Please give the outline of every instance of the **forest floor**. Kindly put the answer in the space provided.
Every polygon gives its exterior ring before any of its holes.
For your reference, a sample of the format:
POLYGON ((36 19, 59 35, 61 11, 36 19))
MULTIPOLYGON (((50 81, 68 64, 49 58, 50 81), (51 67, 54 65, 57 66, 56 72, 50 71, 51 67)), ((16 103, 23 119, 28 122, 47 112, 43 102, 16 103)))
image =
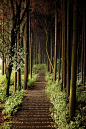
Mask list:
POLYGON ((12 129, 55 129, 54 124, 55 126, 55 124, 52 118, 51 119, 51 114, 49 110, 49 107, 52 106, 52 105, 49 100, 49 98, 45 92, 45 88, 47 83, 46 83, 43 70, 40 70, 38 79, 31 88, 28 89, 27 96, 24 98, 24 102, 21 108, 12 119, 12 129))

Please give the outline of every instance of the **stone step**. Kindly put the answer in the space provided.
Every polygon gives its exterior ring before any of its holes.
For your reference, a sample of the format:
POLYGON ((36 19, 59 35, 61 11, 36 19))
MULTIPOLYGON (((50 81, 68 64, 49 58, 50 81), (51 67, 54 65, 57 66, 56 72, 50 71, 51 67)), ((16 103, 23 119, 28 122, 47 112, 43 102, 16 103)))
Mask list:
POLYGON ((46 94, 44 89, 46 85, 46 83, 44 79, 44 73, 42 77, 41 75, 41 73, 40 75, 37 82, 34 85, 31 90, 29 89, 27 93, 27 95, 24 99, 24 101, 21 107, 21 110, 18 111, 16 115, 12 120, 12 129, 55 129, 54 125, 54 121, 51 117, 51 112, 50 114, 49 108, 53 106, 52 105, 49 101, 49 99, 46 94))
POLYGON ((36 118, 42 117, 40 118, 47 118, 52 116, 49 114, 27 114, 29 115, 25 114, 20 114, 16 116, 22 118, 28 117, 31 118, 35 117, 36 118))
POLYGON ((48 121, 53 122, 53 119, 51 117, 47 118, 40 118, 42 117, 36 118, 20 118, 20 117, 15 120, 20 121, 24 121, 29 122, 27 121, 32 121, 36 122, 37 121, 44 122, 48 121))
POLYGON ((36 121, 38 122, 16 122, 11 124, 16 127, 19 126, 17 127, 22 126, 27 126, 25 127, 30 126, 40 126, 38 127, 42 126, 46 126, 49 127, 50 125, 50 128, 52 123, 53 125, 54 123, 53 122, 51 123, 49 122, 51 121, 47 122, 40 122, 36 121))
POLYGON ((12 129, 56 129, 54 127, 48 126, 13 126, 12 129))

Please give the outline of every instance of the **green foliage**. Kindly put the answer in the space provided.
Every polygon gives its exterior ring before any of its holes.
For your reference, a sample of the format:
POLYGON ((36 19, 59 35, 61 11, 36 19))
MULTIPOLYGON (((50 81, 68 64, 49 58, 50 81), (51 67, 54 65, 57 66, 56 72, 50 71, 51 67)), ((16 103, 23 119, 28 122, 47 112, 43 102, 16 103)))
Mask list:
POLYGON ((48 72, 46 72, 46 80, 48 81, 48 85, 45 90, 46 90, 46 92, 50 95, 50 99, 51 103, 55 106, 52 108, 50 108, 51 114, 51 115, 54 119, 58 126, 58 129, 84 129, 84 126, 81 127, 81 123, 82 123, 84 119, 83 114, 82 112, 76 111, 76 114, 73 122, 72 120, 69 124, 69 118, 68 120, 69 116, 68 118, 69 114, 69 105, 68 100, 66 96, 67 96, 66 93, 61 91, 61 80, 58 84, 57 80, 55 83, 52 82, 53 76, 48 74, 50 73, 48 72))
POLYGON ((6 75, 2 75, 4 76, 0 75, 0 85, 5 83, 6 81, 6 75))
POLYGON ((46 65, 44 64, 37 64, 39 65, 34 65, 33 68, 33 73, 38 73, 40 69, 44 68, 45 69, 46 69, 46 65))
POLYGON ((16 91, 16 93, 11 95, 12 96, 8 96, 10 97, 6 100, 5 105, 5 109, 1 112, 4 114, 10 114, 11 115, 16 113, 14 112, 17 112, 18 107, 19 109, 20 104, 22 104, 23 100, 22 102, 23 98, 24 94, 25 96, 25 91, 23 90, 19 91, 16 91))
POLYGON ((38 76, 38 74, 39 70, 44 69, 46 69, 46 65, 44 64, 37 64, 39 65, 34 65, 33 68, 32 72, 33 70, 32 77, 31 79, 29 75, 28 77, 28 87, 31 87, 36 80, 37 80, 38 76))
POLYGON ((18 51, 14 46, 12 49, 12 51, 15 53, 14 56, 13 55, 10 61, 13 63, 13 67, 16 72, 17 72, 18 69, 24 66, 24 60, 26 56, 25 51, 22 47, 19 47, 18 51))
POLYGON ((4 96, 5 84, 6 80, 6 76, 5 75, 1 76, 3 75, 0 75, 0 101, 4 101, 5 97, 4 96))
POLYGON ((2 126, 1 125, 0 129, 11 129, 11 127, 10 122, 4 122, 2 126))
POLYGON ((0 66, 0 71, 1 69, 1 64, 0 66))
POLYGON ((82 102, 86 103, 86 91, 84 91, 84 87, 82 86, 83 87, 79 87, 77 90, 77 96, 76 94, 77 100, 78 102, 82 102))
POLYGON ((36 80, 37 80, 38 76, 37 72, 35 75, 33 72, 32 77, 33 78, 28 77, 28 85, 27 83, 28 87, 31 87, 36 80))

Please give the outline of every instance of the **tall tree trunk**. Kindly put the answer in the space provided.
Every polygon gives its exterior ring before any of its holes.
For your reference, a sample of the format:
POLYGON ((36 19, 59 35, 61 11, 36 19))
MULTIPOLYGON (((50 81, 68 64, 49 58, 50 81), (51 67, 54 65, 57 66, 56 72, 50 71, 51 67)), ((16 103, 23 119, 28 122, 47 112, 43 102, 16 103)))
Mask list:
POLYGON ((36 64, 36 36, 35 38, 35 66, 36 64))
POLYGON ((58 82, 59 82, 61 77, 60 76, 61 63, 61 47, 62 43, 61 45, 62 39, 61 41, 62 36, 61 32, 62 34, 62 30, 61 23, 60 24, 60 37, 59 50, 59 71, 58 78, 58 82))
POLYGON ((66 6, 65 8, 66 4, 66 2, 67 1, 63 0, 63 27, 64 27, 63 31, 64 29, 63 34, 63 91, 66 87, 66 28, 65 30, 66 26, 66 6))
POLYGON ((80 39, 79 28, 79 24, 78 27, 78 39, 77 52, 77 82, 79 79, 79 47, 80 39))
POLYGON ((58 23, 57 16, 57 8, 55 4, 55 43, 54 56, 54 69, 53 78, 53 82, 57 81, 56 80, 56 76, 57 66, 57 21, 58 23))
MULTIPOLYGON (((15 74, 14 83, 14 89, 16 92, 17 88, 17 71, 16 72, 15 70, 15 74)), ((15 47, 17 50, 17 38, 16 36, 15 43, 15 47)), ((17 70, 17 59, 16 61, 16 70, 17 70)), ((16 55, 17 57, 17 52, 16 55)))
POLYGON ((31 31, 31 36, 30 49, 30 78, 32 78, 32 33, 31 31))
MULTIPOLYGON (((2 75, 4 75, 4 53, 2 53, 2 75)), ((4 41, 4 34, 3 36, 4 32, 4 19, 2 17, 2 29, 3 41, 4 41)), ((3 43, 4 46, 4 42, 3 43)), ((3 51, 3 48, 2 49, 3 51)))
POLYGON ((27 8, 27 16, 26 27, 25 31, 26 29, 26 36, 27 40, 25 42, 25 53, 26 55, 25 60, 25 64, 24 77, 24 87, 23 88, 24 90, 27 89, 28 75, 28 64, 29 50, 29 10, 27 8))
POLYGON ((74 1, 73 16, 73 36, 72 51, 72 56, 71 71, 71 78, 70 93, 69 108, 69 120, 73 120, 71 119, 75 116, 75 112, 76 100, 76 68, 77 64, 76 60, 77 56, 77 1, 75 0, 74 1))
MULTIPOLYGON (((20 80, 21 76, 21 70, 20 67, 17 71, 17 90, 20 90, 21 84, 21 78, 20 80)), ((18 39, 17 45, 17 49, 18 53, 19 53, 19 49, 20 45, 19 41, 20 39, 20 28, 17 35, 17 41, 18 39)), ((19 58, 19 54, 17 56, 18 60, 18 63, 20 63, 19 58)))
POLYGON ((36 64, 38 64, 38 43, 36 39, 36 64))
POLYGON ((85 50, 86 44, 85 42, 86 38, 85 40, 86 34, 85 30, 86 26, 85 21, 86 23, 85 18, 85 9, 84 11, 83 18, 84 22, 83 26, 84 24, 84 62, 83 75, 83 86, 85 86, 85 70, 86 66, 85 68, 86 62, 85 57, 86 59, 85 55, 86 57, 85 52, 86 48, 85 50))
POLYGON ((69 0, 67 2, 67 55, 66 53, 67 57, 67 97, 69 97, 70 93, 70 72, 69 59, 69 44, 70 40, 69 42, 70 38, 68 37, 70 37, 69 33, 70 33, 69 29, 70 31, 69 26, 69 0))
POLYGON ((40 42, 39 40, 39 65, 41 62, 41 57, 40 59, 41 55, 40 54, 41 54, 40 50, 41 52, 40 48, 41 50, 40 46, 40 42))
MULTIPOLYGON (((14 62, 10 62, 8 65, 7 67, 6 65, 6 86, 4 94, 4 96, 9 96, 9 90, 10 82, 10 78, 12 70, 12 65, 13 67, 12 63, 14 62)), ((9 58, 10 61, 14 53, 12 52, 12 48, 15 44, 15 38, 14 34, 15 36, 14 29, 12 29, 11 34, 11 47, 10 52, 11 50, 11 56, 9 58)))
POLYGON ((83 84, 83 22, 82 24, 82 44, 81 57, 81 84, 83 84))
POLYGON ((51 32, 51 58, 50 71, 50 75, 52 73, 52 69, 53 57, 53 40, 52 29, 51 32))
POLYGON ((61 1, 61 5, 62 17, 62 58, 61 71, 61 77, 62 83, 61 90, 63 90, 63 48, 64 50, 63 41, 63 36, 64 32, 63 21, 63 7, 62 0, 61 1))
MULTIPOLYGON (((46 31, 46 53, 47 53, 47 70, 49 71, 49 35, 48 32, 46 31)), ((41 55, 42 56, 42 55, 41 55)), ((42 58, 42 57, 41 57, 42 58)))
MULTIPOLYGON (((21 71, 20 67, 17 71, 17 90, 20 90, 21 88, 21 71)), ((18 52, 19 53, 20 43, 19 39, 20 41, 20 24, 19 27, 17 35, 17 41, 18 39, 17 46, 17 50, 18 52)), ((18 19, 18 23, 20 23, 20 8, 19 10, 18 19)), ((19 54, 18 55, 17 54, 18 62, 19 63, 20 63, 19 54)), ((18 7, 16 8, 19 8, 19 4, 18 7)), ((21 2, 17 3, 20 4, 20 3, 21 2)))

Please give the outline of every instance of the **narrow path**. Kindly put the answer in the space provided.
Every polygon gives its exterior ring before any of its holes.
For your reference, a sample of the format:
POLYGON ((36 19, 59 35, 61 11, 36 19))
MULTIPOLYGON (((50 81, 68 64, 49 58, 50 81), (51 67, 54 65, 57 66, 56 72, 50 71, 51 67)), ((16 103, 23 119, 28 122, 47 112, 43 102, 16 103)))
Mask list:
POLYGON ((56 129, 52 126, 54 126, 54 122, 50 115, 49 108, 51 105, 51 104, 48 99, 44 89, 46 85, 46 83, 44 77, 44 72, 41 70, 39 74, 39 76, 37 82, 35 82, 34 87, 33 86, 30 90, 29 88, 27 96, 24 100, 24 101, 23 105, 21 109, 13 119, 14 121, 12 125, 12 129, 56 129))

